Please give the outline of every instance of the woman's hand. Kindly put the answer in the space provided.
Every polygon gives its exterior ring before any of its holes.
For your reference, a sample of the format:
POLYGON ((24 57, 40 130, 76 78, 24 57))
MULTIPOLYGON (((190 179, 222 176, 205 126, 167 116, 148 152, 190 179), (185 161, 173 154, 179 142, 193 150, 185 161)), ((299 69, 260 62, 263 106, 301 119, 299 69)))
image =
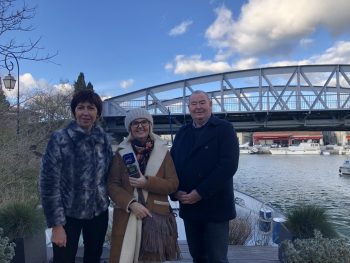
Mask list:
POLYGON ((61 226, 54 226, 52 229, 52 234, 51 241, 57 245, 59 247, 66 247, 67 237, 66 238, 66 233, 63 227, 63 226, 59 225, 61 226))
POLYGON ((129 177, 129 181, 131 186, 137 188, 144 188, 145 184, 146 186, 147 181, 146 177, 143 175, 141 173, 139 178, 129 177))
POLYGON ((129 207, 132 212, 136 217, 138 219, 142 219, 147 216, 153 217, 152 216, 150 212, 146 207, 141 204, 137 202, 132 202, 129 207))

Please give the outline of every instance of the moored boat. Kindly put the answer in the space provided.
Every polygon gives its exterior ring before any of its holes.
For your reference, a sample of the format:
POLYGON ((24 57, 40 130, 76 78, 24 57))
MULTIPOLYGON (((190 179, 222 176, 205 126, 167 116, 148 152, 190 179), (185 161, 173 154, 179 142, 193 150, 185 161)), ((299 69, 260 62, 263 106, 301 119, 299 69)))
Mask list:
MULTIPOLYGON (((236 206, 237 218, 243 219, 248 221, 251 227, 252 233, 244 245, 277 245, 280 241, 286 234, 284 230, 283 225, 286 219, 285 215, 279 210, 274 208, 271 204, 265 203, 247 194, 237 190, 234 191, 235 197, 235 202, 236 206)), ((176 218, 178 230, 178 240, 186 240, 184 225, 182 219, 177 216, 176 218)), ((170 201, 171 205, 175 211, 178 211, 179 206, 177 202, 170 201)))
POLYGON ((247 143, 241 144, 239 145, 239 149, 241 154, 248 154, 251 148, 249 145, 249 142, 245 142, 247 143))
POLYGON ((303 142, 298 145, 293 145, 288 147, 274 148, 270 148, 270 152, 275 155, 278 154, 282 155, 285 154, 296 154, 294 155, 303 154, 313 154, 320 155, 321 153, 320 143, 308 142, 303 142))
POLYGON ((250 149, 249 149, 248 153, 251 154, 257 154, 259 151, 260 150, 256 147, 254 146, 250 149))
POLYGON ((279 243, 288 234, 284 225, 286 218, 282 212, 275 208, 269 203, 265 203, 258 199, 240 191, 235 190, 235 200, 237 215, 238 218, 245 218, 249 220, 251 224, 252 230, 252 234, 249 240, 246 241, 246 245, 275 245, 279 243))
POLYGON ((346 160, 345 160, 343 164, 339 167, 339 175, 350 175, 350 160, 348 159, 346 160))

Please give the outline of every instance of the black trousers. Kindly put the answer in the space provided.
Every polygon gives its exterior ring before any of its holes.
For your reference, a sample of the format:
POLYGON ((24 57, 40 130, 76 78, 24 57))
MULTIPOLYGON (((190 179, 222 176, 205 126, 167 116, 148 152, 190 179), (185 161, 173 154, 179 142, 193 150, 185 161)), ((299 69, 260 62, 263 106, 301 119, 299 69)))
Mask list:
POLYGON ((67 242, 66 247, 59 247, 53 243, 53 263, 74 263, 78 247, 79 240, 81 232, 82 232, 84 243, 84 263, 99 263, 102 252, 104 240, 108 225, 108 210, 101 214, 91 219, 77 219, 69 217, 66 217, 66 224, 64 227, 67 237, 67 242))
POLYGON ((184 220, 185 231, 190 253, 193 259, 193 263, 228 263, 227 254, 228 250, 229 236, 229 221, 219 222, 206 222, 194 220, 184 220))

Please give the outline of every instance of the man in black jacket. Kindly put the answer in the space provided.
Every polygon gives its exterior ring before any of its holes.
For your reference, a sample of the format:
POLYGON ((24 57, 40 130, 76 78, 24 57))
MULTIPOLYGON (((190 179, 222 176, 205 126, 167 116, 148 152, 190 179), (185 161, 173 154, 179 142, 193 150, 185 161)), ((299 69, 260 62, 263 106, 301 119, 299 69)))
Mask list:
POLYGON ((203 263, 228 262, 227 257, 229 229, 229 220, 236 217, 233 188, 233 176, 238 168, 239 154, 239 145, 236 133, 231 124, 212 115, 212 104, 207 94, 202 91, 194 91, 190 97, 188 107, 193 121, 182 127, 176 135, 171 151, 179 180, 179 189, 171 198, 180 202, 180 216, 184 221, 186 236, 190 252, 194 262, 203 263))

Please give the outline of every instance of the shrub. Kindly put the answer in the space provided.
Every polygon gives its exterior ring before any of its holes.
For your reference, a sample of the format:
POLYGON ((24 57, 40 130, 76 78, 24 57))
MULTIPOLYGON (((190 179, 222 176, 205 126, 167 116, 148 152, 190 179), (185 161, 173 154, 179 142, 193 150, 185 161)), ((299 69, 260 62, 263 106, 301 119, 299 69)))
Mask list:
POLYGON ((5 236, 8 236, 11 240, 18 237, 30 236, 39 230, 44 228, 44 218, 42 212, 36 208, 33 204, 16 202, 9 204, 0 209, 0 225, 3 229, 5 236))
POLYGON ((314 238, 302 239, 295 239, 294 241, 286 240, 281 243, 280 250, 280 258, 281 262, 290 263, 310 263, 308 262, 317 263, 350 263, 350 246, 346 239, 331 239, 323 237, 320 231, 316 230, 314 232, 314 238))
POLYGON ((331 223, 325 209, 316 205, 312 204, 310 205, 302 204, 292 209, 287 213, 287 217, 286 226, 291 233, 293 238, 297 238, 301 239, 314 237, 314 230, 316 229, 320 231, 323 236, 331 238, 333 237, 337 237, 338 235, 334 227, 331 223))
POLYGON ((7 237, 3 237, 3 231, 0 227, 0 262, 3 263, 9 263, 14 256, 15 254, 15 249, 14 251, 15 244, 11 242, 9 242, 9 240, 7 237))
POLYGON ((247 240, 251 237, 252 233, 252 227, 249 218, 237 218, 230 221, 229 230, 229 244, 232 245, 242 245, 246 244, 247 240))

